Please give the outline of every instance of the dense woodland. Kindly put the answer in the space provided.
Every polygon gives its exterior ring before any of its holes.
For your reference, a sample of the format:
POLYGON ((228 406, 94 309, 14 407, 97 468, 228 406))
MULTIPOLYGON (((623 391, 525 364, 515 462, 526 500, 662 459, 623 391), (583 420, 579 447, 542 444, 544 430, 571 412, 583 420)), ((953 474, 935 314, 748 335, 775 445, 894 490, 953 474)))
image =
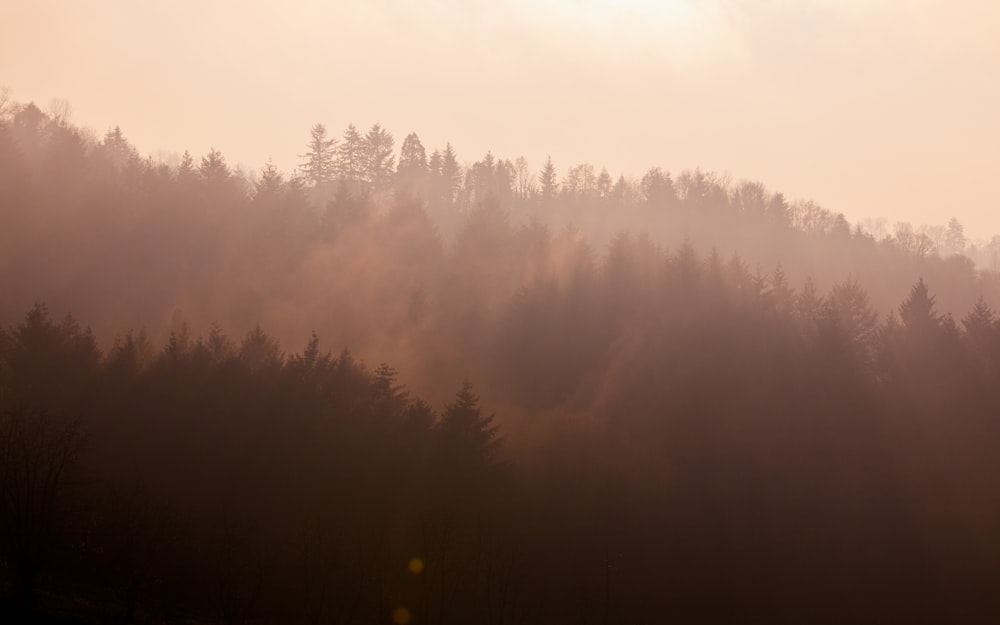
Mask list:
POLYGON ((696 170, 673 176, 656 168, 634 181, 579 164, 559 177, 551 161, 534 173, 525 162, 486 157, 465 167, 448 145, 429 154, 412 133, 396 155, 392 134, 378 125, 332 138, 321 124, 312 127, 299 172, 289 179, 270 164, 253 174, 232 169, 219 151, 171 164, 141 158, 118 128, 97 139, 54 112, 10 102, 0 109, 0 561, 0 618, 50 622, 329 623, 991 623, 1000 618, 1000 499, 1000 324, 991 307, 1000 301, 998 274, 982 260, 989 247, 971 247, 957 221, 944 229, 852 227, 842 216, 751 184, 696 170))

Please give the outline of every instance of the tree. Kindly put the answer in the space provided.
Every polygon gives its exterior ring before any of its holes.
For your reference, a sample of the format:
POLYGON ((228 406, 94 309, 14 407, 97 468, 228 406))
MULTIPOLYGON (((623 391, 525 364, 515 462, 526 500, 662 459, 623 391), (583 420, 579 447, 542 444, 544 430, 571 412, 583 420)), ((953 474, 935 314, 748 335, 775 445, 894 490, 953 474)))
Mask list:
POLYGON ((514 190, 515 194, 518 199, 523 201, 528 199, 534 191, 534 183, 535 175, 531 172, 526 159, 522 156, 515 159, 515 167, 514 190))
POLYGON ((70 474, 78 459, 82 445, 81 434, 76 424, 57 420, 44 411, 15 406, 0 413, 0 521, 3 533, 0 537, 0 545, 13 562, 22 597, 31 599, 40 573, 46 561, 54 530, 59 522, 63 498, 70 484, 70 474))
POLYGON ((794 290, 789 286, 787 278, 780 264, 779 264, 770 278, 768 286, 765 292, 765 298, 772 310, 785 317, 790 317, 795 307, 796 301, 794 290))
POLYGON ((878 320, 878 316, 871 305, 868 294, 855 279, 848 278, 847 280, 834 285, 826 302, 823 319, 825 329, 845 341, 863 362, 869 362, 873 352, 873 341, 878 320))
POLYGON ((495 415, 484 416, 479 403, 480 399, 474 392, 472 384, 466 380, 456 395, 455 400, 447 405, 437 426, 437 430, 451 457, 463 464, 470 463, 474 466, 482 466, 493 461, 501 445, 501 439, 497 437, 498 427, 493 423, 495 415))
POLYGON ((593 165, 586 163, 582 163, 578 165, 570 168, 565 177, 562 184, 562 191, 565 196, 572 198, 588 199, 595 195, 596 189, 596 178, 593 165))
POLYGON ((548 157, 539 176, 540 191, 543 202, 550 202, 555 196, 558 191, 558 187, 557 172, 551 157, 548 157))
POLYGON ((305 159, 300 168, 305 178, 315 186, 319 186, 332 181, 336 173, 337 138, 328 138, 324 124, 318 123, 312 127, 310 140, 307 146, 307 152, 299 157, 305 159))
POLYGON ((456 154, 451 144, 447 142, 445 150, 441 156, 440 173, 443 199, 448 203, 454 202, 461 184, 462 178, 462 169, 457 160, 456 154))
POLYGON ((397 174, 402 180, 409 181, 417 181, 421 180, 427 175, 428 167, 426 151, 419 138, 416 133, 411 133, 404 139, 401 149, 397 170, 397 174))
POLYGON ((363 181, 365 172, 365 142, 364 138, 353 124, 349 124, 343 135, 342 141, 337 149, 336 172, 342 178, 350 182, 355 183, 363 181))
POLYGON ((283 183, 283 177, 273 162, 269 159, 262 170, 260 178, 255 184, 255 200, 269 199, 279 196, 283 183))
POLYGON ((116 171, 122 171, 127 167, 139 161, 139 156, 137 150, 127 141, 119 126, 113 128, 108 130, 100 145, 100 150, 102 154, 116 171))
POLYGON ((997 330, 997 318, 995 312, 991 309, 982 296, 980 296, 973 308, 962 321, 966 333, 975 343, 986 344, 989 338, 995 334, 997 330))
POLYGON ((649 203, 655 205, 661 205, 673 201, 676 195, 672 179, 670 177, 669 173, 665 173, 658 167, 653 167, 642 178, 640 185, 643 194, 649 203))
POLYGON ((202 157, 200 166, 198 170, 203 180, 210 184, 215 184, 227 182, 232 174, 221 152, 215 148, 211 148, 209 153, 202 157))
POLYGON ((986 304, 984 298, 980 296, 973 308, 962 321, 965 343, 970 353, 974 354, 987 369, 989 374, 995 373, 995 365, 1000 354, 1000 324, 998 324, 996 313, 986 304))
POLYGON ((768 201, 765 209, 767 218, 770 223, 782 226, 788 226, 791 222, 791 215, 789 206, 787 201, 782 193, 774 193, 768 201))
POLYGON ((796 298, 795 303, 795 312, 800 324, 811 324, 817 321, 824 306, 822 298, 817 295, 817 291, 812 276, 808 276, 801 291, 796 298))
POLYGON ((194 180, 196 176, 196 172, 193 158, 187 149, 183 154, 180 163, 177 168, 177 180, 183 184, 187 184, 194 180))
POLYGON ((605 167, 602 167, 601 172, 596 181, 596 187, 599 198, 605 199, 610 196, 613 182, 609 173, 605 167))
POLYGON ((923 278, 919 278, 917 283, 913 285, 906 301, 901 304, 899 311, 901 320, 906 328, 913 331, 925 331, 939 324, 940 318, 934 310, 935 298, 930 295, 923 278))
POLYGON ((965 250, 967 242, 963 225, 953 216, 948 223, 944 244, 946 255, 962 254, 965 250))
POLYGON ((394 167, 394 140, 391 133, 376 122, 365 137, 365 147, 366 179, 374 191, 380 191, 387 188, 392 179, 394 167))

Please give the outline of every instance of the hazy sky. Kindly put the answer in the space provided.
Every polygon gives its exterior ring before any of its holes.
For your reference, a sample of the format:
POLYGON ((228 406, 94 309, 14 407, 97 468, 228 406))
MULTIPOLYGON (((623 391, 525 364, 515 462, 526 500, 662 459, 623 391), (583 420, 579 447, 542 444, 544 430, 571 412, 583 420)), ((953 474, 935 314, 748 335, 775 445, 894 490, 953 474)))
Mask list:
POLYGON ((15 99, 46 104, 55 96, 71 101, 74 121, 100 132, 117 123, 142 152, 221 149, 232 162, 258 168, 269 156, 286 171, 296 164, 312 124, 320 120, 338 134, 349 121, 366 128, 378 120, 401 139, 415 130, 430 149, 451 140, 463 161, 472 163, 490 149, 499 157, 526 156, 535 168, 551 153, 561 173, 582 160, 637 176, 654 164, 672 171, 698 166, 764 182, 794 198, 810 198, 855 220, 871 216, 940 223, 955 215, 976 235, 1000 233, 1000 191, 995 172, 1000 162, 1000 3, 987 0, 395 0, 282 2, 190 0, 0 0, 0 84, 11 86, 15 99))

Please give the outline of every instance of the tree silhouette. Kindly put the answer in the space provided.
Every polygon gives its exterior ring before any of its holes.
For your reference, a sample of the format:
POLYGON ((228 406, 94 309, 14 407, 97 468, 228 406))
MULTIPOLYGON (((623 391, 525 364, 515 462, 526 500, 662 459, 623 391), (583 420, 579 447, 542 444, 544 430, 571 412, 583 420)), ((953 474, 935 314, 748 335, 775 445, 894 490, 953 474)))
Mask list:
POLYGON ((37 582, 47 560, 54 532, 61 521, 68 489, 73 482, 71 476, 81 452, 82 436, 76 424, 55 419, 44 411, 13 407, 0 412, 0 518, 3 522, 3 534, 0 540, 5 552, 14 564, 21 596, 27 600, 33 599, 37 582))
POLYGON ((395 169, 393 152, 394 148, 394 140, 391 133, 376 122, 365 136, 364 150, 365 148, 366 179, 374 191, 380 191, 386 189, 390 183, 395 169))
POLYGON ((318 123, 312 127, 306 153, 299 157, 305 159, 299 168, 307 180, 315 187, 331 182, 334 178, 336 171, 337 139, 333 137, 328 137, 324 124, 318 123))

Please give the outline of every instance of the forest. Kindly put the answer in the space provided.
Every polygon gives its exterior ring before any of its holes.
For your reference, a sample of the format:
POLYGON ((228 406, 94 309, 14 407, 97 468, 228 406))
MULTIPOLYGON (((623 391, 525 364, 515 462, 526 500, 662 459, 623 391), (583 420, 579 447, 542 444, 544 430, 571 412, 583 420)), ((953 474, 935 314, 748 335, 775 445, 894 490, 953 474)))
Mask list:
POLYGON ((547 624, 552 623, 993 623, 1000 617, 1000 454, 1000 240, 970 242, 957 219, 942 227, 856 223, 809 200, 790 200, 759 183, 695 169, 673 175, 654 166, 637 180, 580 163, 560 175, 551 159, 534 171, 523 158, 485 157, 464 165, 450 144, 428 151, 414 132, 400 143, 380 124, 334 136, 320 123, 304 135, 300 169, 286 174, 269 162, 253 172, 230 166, 221 151, 162 160, 142 157, 118 127, 99 136, 71 123, 62 112, 7 100, 0 111, 0 622, 61 623, 547 624))

